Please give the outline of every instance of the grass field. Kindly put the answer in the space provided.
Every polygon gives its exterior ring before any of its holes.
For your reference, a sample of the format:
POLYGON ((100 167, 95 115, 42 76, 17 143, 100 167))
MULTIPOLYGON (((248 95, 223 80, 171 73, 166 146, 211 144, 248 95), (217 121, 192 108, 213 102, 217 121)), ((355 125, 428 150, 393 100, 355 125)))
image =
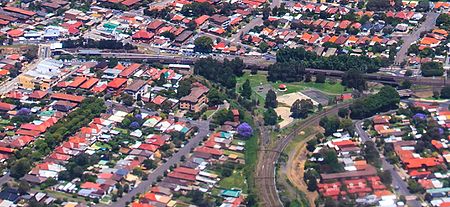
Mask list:
POLYGON ((274 82, 269 82, 266 75, 262 74, 258 74, 252 75, 250 73, 246 73, 241 77, 237 78, 237 88, 238 93, 241 88, 244 82, 248 79, 252 88, 255 93, 258 86, 269 84, 271 84, 274 89, 278 88, 279 84, 283 83, 287 86, 287 90, 281 94, 291 93, 309 89, 316 89, 325 93, 330 94, 340 94, 351 91, 347 89, 341 84, 336 82, 328 81, 324 83, 306 82, 300 82, 284 83, 280 81, 274 82))
POLYGON ((297 148, 297 144, 307 137, 314 133, 315 133, 314 129, 310 127, 309 127, 304 130, 304 134, 300 134, 293 138, 289 145, 285 148, 284 152, 287 154, 292 151, 296 146, 297 148))
POLYGON ((238 171, 234 171, 232 175, 219 181, 219 185, 221 188, 228 189, 237 188, 242 189, 243 194, 244 193, 247 193, 247 188, 248 190, 247 184, 245 181, 245 176, 243 170, 239 171, 238 169, 238 171))
MULTIPOLYGON (((346 92, 350 92, 350 90, 346 89, 344 86, 339 83, 333 83, 326 81, 328 82, 323 83, 307 82, 302 82, 284 83, 287 87, 287 89, 285 92, 281 92, 284 94, 296 92, 309 89, 316 89, 325 93, 330 94, 341 94, 346 92)), ((272 84, 274 88, 278 88, 279 84, 283 83, 282 82, 276 82, 272 84)))

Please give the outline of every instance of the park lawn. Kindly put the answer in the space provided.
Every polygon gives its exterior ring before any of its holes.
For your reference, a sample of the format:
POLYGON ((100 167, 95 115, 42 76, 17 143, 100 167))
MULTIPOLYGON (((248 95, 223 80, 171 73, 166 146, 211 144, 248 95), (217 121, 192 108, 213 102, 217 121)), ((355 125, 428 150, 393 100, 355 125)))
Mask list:
MULTIPOLYGON (((316 89, 325 93, 330 94, 341 94, 346 92, 350 92, 350 90, 345 88, 342 84, 338 83, 331 83, 327 81, 328 82, 322 83, 317 83, 310 81, 312 82, 301 82, 283 83, 287 86, 287 90, 283 92, 278 92, 284 94, 285 94, 297 92, 309 89, 316 89)), ((278 87, 282 82, 276 81, 278 82, 273 83, 273 88, 278 88, 278 87)))
POLYGON ((242 76, 241 77, 237 77, 237 89, 240 89, 243 84, 246 80, 247 79, 249 79, 250 83, 250 85, 254 91, 255 89, 255 87, 269 83, 267 79, 267 76, 263 74, 257 74, 253 75, 247 72, 242 76))
POLYGON ((237 188, 242 190, 243 193, 247 193, 247 185, 244 173, 242 170, 235 170, 231 176, 224 178, 223 179, 219 181, 219 184, 220 188, 227 189, 237 188))
MULTIPOLYGON (((237 83, 236 88, 238 93, 241 88, 243 83, 248 79, 253 90, 256 94, 257 88, 262 85, 272 84, 273 88, 278 89, 279 84, 284 84, 287 86, 287 90, 283 92, 278 92, 284 94, 296 92, 309 89, 310 88, 319 90, 325 93, 332 94, 341 94, 346 92, 350 92, 351 90, 345 88, 342 84, 338 83, 334 83, 327 81, 324 83, 316 83, 312 81, 310 82, 300 82, 284 83, 280 81, 274 82, 269 82, 267 79, 267 75, 263 74, 257 74, 253 75, 245 72, 243 76, 237 78, 237 83)), ((259 102, 265 99, 258 94, 257 96, 262 98, 259 102)))
POLYGON ((253 75, 247 72, 242 76, 241 77, 237 77, 236 92, 239 93, 242 87, 242 86, 247 79, 249 79, 251 88, 252 88, 253 94, 253 98, 256 98, 260 103, 264 103, 265 97, 261 96, 257 91, 259 86, 266 85, 270 83, 267 80, 267 76, 263 74, 257 74, 253 75))

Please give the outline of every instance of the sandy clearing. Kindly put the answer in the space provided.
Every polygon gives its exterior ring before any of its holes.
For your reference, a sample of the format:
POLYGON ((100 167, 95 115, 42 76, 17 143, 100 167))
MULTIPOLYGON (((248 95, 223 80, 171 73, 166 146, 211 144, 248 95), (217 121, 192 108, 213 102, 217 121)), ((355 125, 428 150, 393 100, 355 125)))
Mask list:
POLYGON ((286 94, 277 97, 277 100, 279 104, 279 107, 275 108, 275 110, 280 117, 284 120, 279 123, 280 128, 283 128, 292 123, 294 119, 289 115, 291 115, 290 108, 296 100, 311 99, 313 103, 316 107, 319 103, 313 100, 311 98, 300 92, 295 92, 293 93, 286 94))

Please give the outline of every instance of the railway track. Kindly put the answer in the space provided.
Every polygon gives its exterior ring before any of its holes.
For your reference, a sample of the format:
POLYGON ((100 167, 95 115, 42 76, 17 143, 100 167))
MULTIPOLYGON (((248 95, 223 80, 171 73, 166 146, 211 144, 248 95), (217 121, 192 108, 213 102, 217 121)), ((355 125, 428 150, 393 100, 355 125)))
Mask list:
POLYGON ((282 152, 287 146, 293 138, 308 127, 311 126, 318 125, 321 118, 327 116, 336 114, 340 108, 348 107, 351 103, 342 103, 337 105, 332 108, 321 112, 304 120, 301 124, 287 135, 281 139, 277 140, 274 147, 270 147, 264 146, 260 151, 260 157, 258 165, 257 165, 255 181, 258 188, 260 199, 262 202, 262 206, 277 207, 282 207, 283 205, 279 197, 278 192, 276 187, 275 172, 276 168, 276 164, 282 152))

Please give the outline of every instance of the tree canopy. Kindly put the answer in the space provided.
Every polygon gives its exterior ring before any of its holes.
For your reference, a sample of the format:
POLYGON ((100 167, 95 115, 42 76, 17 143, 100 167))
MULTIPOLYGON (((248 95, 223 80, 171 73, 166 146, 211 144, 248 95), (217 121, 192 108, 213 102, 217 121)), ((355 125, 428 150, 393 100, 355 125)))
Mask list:
POLYGON ((208 53, 212 52, 213 41, 210 37, 206 36, 202 36, 197 38, 194 40, 194 50, 195 52, 208 53))
POLYGON ((267 125, 274 125, 276 124, 278 119, 278 115, 277 114, 273 108, 268 108, 264 113, 264 123, 267 125))
POLYGON ((366 5, 366 7, 368 10, 375 11, 383 11, 387 10, 391 8, 390 1, 388 0, 369 0, 366 5))
POLYGON ((326 57, 315 55, 317 54, 313 52, 307 51, 303 48, 286 48, 280 49, 277 53, 276 58, 279 63, 298 61, 296 62, 302 62, 305 68, 314 68, 328 70, 335 70, 346 71, 351 69, 355 69, 364 72, 377 72, 379 68, 388 64, 387 61, 380 58, 371 58, 364 56, 337 55, 335 56, 326 57))
POLYGON ((268 108, 276 108, 278 104, 277 100, 277 96, 275 92, 271 89, 267 92, 265 100, 265 107, 268 108))
POLYGON ((440 96, 441 98, 448 99, 450 98, 450 86, 448 85, 447 85, 441 89, 440 96))
POLYGON ((353 104, 349 107, 351 112, 350 117, 360 119, 369 117, 375 115, 376 113, 383 112, 396 108, 400 100, 400 97, 396 89, 390 86, 385 86, 376 94, 370 95, 364 98, 355 100, 353 104))
POLYGON ((440 76, 442 76, 444 72, 443 64, 438 62, 425 62, 427 63, 422 63, 420 67, 422 75, 425 77, 440 76))
POLYGON ((194 74, 200 75, 213 82, 218 83, 227 88, 234 88, 236 85, 236 76, 240 76, 244 73, 242 71, 245 66, 241 58, 235 58, 231 60, 225 59, 223 63, 210 57, 207 58, 203 58, 196 61, 194 65, 194 74))
POLYGON ((358 91, 362 91, 366 89, 367 87, 366 82, 365 80, 362 72, 358 70, 354 69, 349 69, 351 70, 346 71, 343 77, 342 78, 342 85, 346 86, 347 87, 357 89, 358 91))
POLYGON ((203 15, 212 15, 215 11, 214 7, 209 3, 207 2, 192 2, 194 3, 184 5, 181 10, 181 13, 186 16, 191 17, 197 17, 203 15))

